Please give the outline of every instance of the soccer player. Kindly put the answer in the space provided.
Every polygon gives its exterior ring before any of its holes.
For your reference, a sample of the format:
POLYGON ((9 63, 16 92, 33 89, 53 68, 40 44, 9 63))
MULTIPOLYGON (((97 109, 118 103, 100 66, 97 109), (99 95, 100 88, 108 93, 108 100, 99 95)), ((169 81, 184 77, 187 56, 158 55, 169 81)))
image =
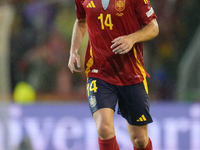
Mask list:
POLYGON ((80 69, 75 67, 76 65, 80 68, 80 58, 78 51, 87 29, 89 36, 89 41, 85 59, 85 73, 87 77, 87 96, 91 112, 93 115, 96 125, 99 138, 98 138, 100 150, 119 150, 119 147, 117 143, 115 133, 113 121, 113 116, 117 102, 119 107, 118 114, 119 114, 126 119, 127 126, 131 141, 135 150, 153 150, 150 138, 148 136, 148 124, 152 122, 151 116, 149 113, 149 100, 147 83, 146 79, 149 75, 145 70, 143 56, 143 47, 142 42, 150 40, 157 36, 159 31, 155 13, 148 0, 75 0, 77 18, 74 25, 72 36, 70 55, 68 66, 72 72, 80 72, 80 69))

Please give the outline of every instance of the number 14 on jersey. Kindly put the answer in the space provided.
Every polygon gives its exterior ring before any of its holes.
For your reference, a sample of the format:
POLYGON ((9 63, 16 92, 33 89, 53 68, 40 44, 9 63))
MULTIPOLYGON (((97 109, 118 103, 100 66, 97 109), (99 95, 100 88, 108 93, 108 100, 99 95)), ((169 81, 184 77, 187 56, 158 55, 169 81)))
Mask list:
POLYGON ((102 30, 106 29, 105 28, 105 26, 109 27, 110 30, 114 29, 113 28, 112 19, 111 18, 111 14, 107 14, 105 18, 104 19, 102 12, 98 18, 98 20, 100 20, 102 30))

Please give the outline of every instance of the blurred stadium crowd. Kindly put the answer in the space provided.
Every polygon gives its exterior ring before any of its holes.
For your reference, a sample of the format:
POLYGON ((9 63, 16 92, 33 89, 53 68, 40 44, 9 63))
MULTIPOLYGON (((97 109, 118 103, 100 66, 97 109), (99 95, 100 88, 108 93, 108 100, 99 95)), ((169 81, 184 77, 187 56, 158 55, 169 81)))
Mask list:
MULTIPOLYGON (((71 74, 67 66, 69 54, 71 36, 72 32, 73 24, 76 18, 74 0, 14 0, 8 4, 13 8, 15 13, 13 21, 10 42, 10 61, 11 85, 12 91, 21 80, 31 85, 36 91, 38 100, 86 100, 85 93, 85 83, 86 81, 84 71, 80 74, 71 74)), ((151 100, 165 101, 176 100, 176 84, 178 76, 177 69, 179 62, 183 55, 200 22, 200 8, 199 10, 200 0, 192 0, 188 1, 182 0, 151 0, 151 3, 157 15, 160 29, 160 35, 153 40, 145 43, 144 57, 146 64, 146 69, 152 77, 148 79, 149 85, 149 91, 151 100)), ((82 70, 83 68, 84 55, 87 44, 87 35, 83 43, 80 51, 82 58, 82 70)), ((0 4, 2 6, 9 2, 4 0, 0 4)))

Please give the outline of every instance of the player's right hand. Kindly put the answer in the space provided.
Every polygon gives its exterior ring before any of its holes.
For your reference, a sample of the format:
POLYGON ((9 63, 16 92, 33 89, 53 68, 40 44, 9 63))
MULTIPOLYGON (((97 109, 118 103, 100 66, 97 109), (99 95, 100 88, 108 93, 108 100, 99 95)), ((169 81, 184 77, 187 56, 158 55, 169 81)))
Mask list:
POLYGON ((76 72, 80 72, 83 70, 76 69, 75 66, 76 66, 76 64, 79 69, 81 67, 80 56, 76 53, 70 53, 70 58, 69 59, 68 66, 70 70, 72 73, 76 72))

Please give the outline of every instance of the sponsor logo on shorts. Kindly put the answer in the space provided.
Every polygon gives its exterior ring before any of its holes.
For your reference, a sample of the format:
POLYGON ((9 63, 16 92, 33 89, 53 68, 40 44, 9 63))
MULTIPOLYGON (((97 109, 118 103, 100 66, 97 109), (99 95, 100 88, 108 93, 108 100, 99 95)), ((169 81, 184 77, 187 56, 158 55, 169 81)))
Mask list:
POLYGON ((142 122, 147 120, 145 116, 143 114, 138 120, 137 118, 137 122, 142 122))
POLYGON ((91 107, 95 107, 97 103, 96 98, 95 96, 91 96, 89 100, 89 102, 91 107))

